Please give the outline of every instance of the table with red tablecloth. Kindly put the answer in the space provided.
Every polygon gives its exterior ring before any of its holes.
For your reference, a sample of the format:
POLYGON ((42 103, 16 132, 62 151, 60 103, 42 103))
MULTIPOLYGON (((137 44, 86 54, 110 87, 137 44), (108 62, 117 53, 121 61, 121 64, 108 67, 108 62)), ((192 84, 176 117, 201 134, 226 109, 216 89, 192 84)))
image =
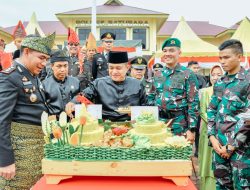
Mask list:
POLYGON ((93 190, 91 189, 98 190, 198 190, 189 178, 188 186, 177 186, 170 180, 164 179, 160 177, 113 177, 81 176, 75 176, 75 177, 61 181, 60 183, 56 185, 46 184, 46 180, 43 176, 32 189, 33 190, 89 190, 93 190))

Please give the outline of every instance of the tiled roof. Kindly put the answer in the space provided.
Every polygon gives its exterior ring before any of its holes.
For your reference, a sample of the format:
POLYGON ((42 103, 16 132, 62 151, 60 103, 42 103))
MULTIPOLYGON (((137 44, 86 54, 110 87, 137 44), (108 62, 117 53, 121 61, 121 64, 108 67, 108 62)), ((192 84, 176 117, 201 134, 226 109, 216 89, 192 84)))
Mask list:
MULTIPOLYGON (((158 15, 163 14, 167 14, 165 13, 160 12, 144 9, 135 7, 124 5, 118 5, 120 6, 114 5, 115 6, 109 5, 99 5, 101 6, 97 6, 96 9, 97 14, 105 14, 109 15, 114 14, 154 14, 158 15)), ((63 15, 72 14, 91 14, 91 7, 87 8, 85 8, 71 11, 60 13, 57 14, 65 14, 63 15)))
MULTIPOLYGON (((226 28, 221 26, 210 24, 209 22, 205 21, 187 21, 188 24, 192 29, 198 36, 212 35, 214 36, 228 29, 226 28)), ((158 35, 172 35, 176 28, 178 24, 178 21, 166 21, 158 32, 157 36, 158 35)))
MULTIPOLYGON (((187 22, 192 29, 198 36, 211 35, 215 36, 216 35, 227 30, 227 28, 211 24, 209 22, 203 21, 187 21, 187 22)), ((38 22, 41 28, 46 35, 49 34, 53 33, 55 30, 57 35, 67 35, 67 28, 65 28, 63 24, 59 21, 40 21, 38 22)), ((179 21, 166 21, 163 25, 159 31, 157 35, 161 36, 168 35, 172 35, 177 26, 178 22, 179 21)), ((2 28, 2 30, 10 34, 12 34, 15 27, 16 26, 10 26, 12 27, 2 28)), ((230 28, 228 29, 235 29, 239 26, 237 24, 230 28)), ((28 22, 24 21, 26 22, 23 23, 25 27, 27 26, 28 22)))
MULTIPOLYGON (((40 21, 38 22, 41 28, 44 33, 44 34, 48 35, 46 34, 52 34, 50 33, 56 32, 56 35, 67 35, 67 30, 61 22, 57 21, 40 21)), ((15 27, 16 26, 12 26, 10 27, 4 28, 3 30, 11 34, 12 34, 15 27)), ((26 21, 24 22, 23 23, 23 24, 25 28, 28 24, 28 22, 26 21)))

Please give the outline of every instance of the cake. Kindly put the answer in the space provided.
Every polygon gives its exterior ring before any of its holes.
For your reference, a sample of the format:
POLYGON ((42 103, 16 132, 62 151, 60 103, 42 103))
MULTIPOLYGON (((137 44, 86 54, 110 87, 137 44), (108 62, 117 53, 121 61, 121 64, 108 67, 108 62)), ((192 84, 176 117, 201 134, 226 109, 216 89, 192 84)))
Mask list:
POLYGON ((157 120, 152 113, 144 112, 136 119, 136 123, 132 122, 128 125, 123 123, 101 122, 100 123, 88 113, 85 106, 83 106, 78 118, 73 119, 69 122, 67 122, 67 115, 63 112, 57 122, 56 117, 50 117, 44 112, 42 116, 42 128, 45 135, 45 140, 44 151, 45 159, 52 160, 67 160, 71 161, 75 160, 80 161, 90 161, 133 160, 158 160, 181 159, 188 159, 192 152, 192 146, 182 139, 175 138, 171 138, 172 135, 163 122, 157 120))
POLYGON ((50 126, 43 130, 48 137, 51 132, 55 138, 52 142, 55 142, 55 139, 57 139, 59 143, 64 144, 68 143, 72 145, 80 145, 85 146, 92 145, 97 143, 103 139, 104 129, 103 127, 99 126, 98 121, 98 120, 91 116, 91 114, 87 112, 87 110, 84 104, 82 104, 81 112, 80 112, 79 116, 71 121, 72 122, 67 123, 67 117, 66 113, 63 112, 60 116, 59 122, 58 123, 55 119, 54 121, 50 121, 43 125, 44 126, 50 126))
POLYGON ((131 134, 134 135, 143 136, 149 138, 152 145, 153 146, 164 146, 165 144, 165 139, 169 136, 163 122, 156 120, 156 119, 153 114, 154 113, 148 112, 142 112, 142 114, 141 115, 137 117, 136 122, 134 125, 134 129, 131 130, 131 134))
POLYGON ((80 143, 79 141, 78 144, 81 145, 92 145, 97 143, 103 139, 104 129, 104 128, 99 126, 98 121, 98 120, 91 116, 91 114, 87 112, 87 110, 84 104, 82 104, 80 115, 71 123, 76 129, 78 125, 79 126, 76 132, 77 136, 78 135, 80 143), (84 119, 84 123, 81 123, 81 120, 84 119), (80 127, 79 125, 80 122, 80 127))

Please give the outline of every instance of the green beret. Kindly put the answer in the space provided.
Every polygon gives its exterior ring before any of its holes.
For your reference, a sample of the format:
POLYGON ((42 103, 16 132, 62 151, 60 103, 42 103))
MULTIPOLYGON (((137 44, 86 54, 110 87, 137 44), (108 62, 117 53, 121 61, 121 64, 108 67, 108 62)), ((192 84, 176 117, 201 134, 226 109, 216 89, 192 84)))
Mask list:
POLYGON ((32 36, 28 36, 24 38, 21 45, 22 47, 26 47, 42 53, 49 55, 51 54, 51 50, 54 44, 55 37, 55 33, 52 34, 46 37, 32 36))
POLYGON ((181 41, 179 39, 175 38, 170 38, 166 40, 165 40, 162 46, 162 50, 166 47, 177 47, 181 48, 181 41))
POLYGON ((147 60, 144 58, 140 56, 141 57, 137 57, 132 60, 131 63, 132 68, 139 69, 143 69, 147 67, 147 60))

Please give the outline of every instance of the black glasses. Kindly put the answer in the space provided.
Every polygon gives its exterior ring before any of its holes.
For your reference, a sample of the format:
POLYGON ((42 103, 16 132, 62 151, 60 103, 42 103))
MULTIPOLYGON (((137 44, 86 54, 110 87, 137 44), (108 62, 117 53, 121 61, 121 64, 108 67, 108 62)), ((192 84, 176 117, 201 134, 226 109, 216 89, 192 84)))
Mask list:
POLYGON ((108 43, 113 43, 115 41, 111 40, 103 40, 103 42, 108 43))
POLYGON ((72 46, 78 46, 80 44, 78 43, 70 43, 67 45, 72 46))

